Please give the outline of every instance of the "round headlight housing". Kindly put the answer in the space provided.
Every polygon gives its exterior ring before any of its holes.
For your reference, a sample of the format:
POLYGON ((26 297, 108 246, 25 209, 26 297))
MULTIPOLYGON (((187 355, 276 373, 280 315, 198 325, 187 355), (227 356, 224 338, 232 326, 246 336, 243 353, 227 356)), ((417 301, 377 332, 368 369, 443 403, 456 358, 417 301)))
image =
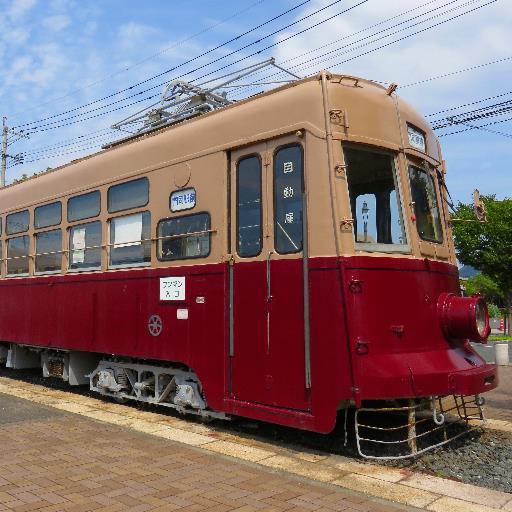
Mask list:
POLYGON ((479 298, 475 305, 475 310, 476 324, 477 330, 480 336, 485 339, 489 333, 489 317, 487 305, 483 299, 479 298))
POLYGON ((446 337, 450 339, 468 339, 472 341, 485 342, 489 333, 489 317, 486 303, 483 298, 479 296, 467 297, 461 297, 451 293, 444 293, 440 295, 438 302, 438 313, 443 331, 446 337))

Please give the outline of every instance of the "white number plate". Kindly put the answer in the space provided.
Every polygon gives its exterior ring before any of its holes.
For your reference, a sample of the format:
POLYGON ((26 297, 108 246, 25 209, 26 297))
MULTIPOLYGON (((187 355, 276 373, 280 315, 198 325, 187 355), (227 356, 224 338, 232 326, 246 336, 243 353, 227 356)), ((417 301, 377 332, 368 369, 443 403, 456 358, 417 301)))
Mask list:
POLYGON ((164 278, 160 278, 160 300, 165 301, 184 301, 186 296, 185 294, 186 284, 186 277, 166 277, 164 278))

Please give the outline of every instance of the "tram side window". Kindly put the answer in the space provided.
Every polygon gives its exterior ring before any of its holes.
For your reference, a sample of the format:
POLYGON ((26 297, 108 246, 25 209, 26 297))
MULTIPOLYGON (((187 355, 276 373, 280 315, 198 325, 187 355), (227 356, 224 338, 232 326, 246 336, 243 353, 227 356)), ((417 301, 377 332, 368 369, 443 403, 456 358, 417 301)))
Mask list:
POLYGON ((211 236, 210 229, 210 216, 207 212, 168 219, 160 221, 157 228, 158 244, 158 259, 162 261, 205 257, 209 255, 210 251, 210 240, 211 236))
POLYGON ((108 211, 111 213, 134 208, 146 206, 149 201, 149 182, 147 178, 141 178, 109 187, 108 193, 108 211))
POLYGON ((34 215, 34 227, 37 229, 55 226, 61 223, 62 217, 62 207, 60 202, 55 202, 50 204, 45 205, 35 208, 34 215))
POLYGON ((354 227, 355 243, 364 245, 370 250, 377 248, 377 244, 382 246, 378 248, 384 251, 393 250, 393 246, 399 247, 407 244, 402 216, 401 205, 397 182, 397 178, 392 155, 351 148, 345 148, 344 152, 347 165, 347 176, 354 227))
POLYGON ((68 222, 79 221, 99 215, 101 209, 100 198, 100 191, 94 191, 88 193, 73 197, 68 200, 68 222))
POLYGON ((13 238, 7 240, 7 275, 25 275, 29 273, 29 236, 26 235, 13 238))
POLYGON ((113 218, 110 223, 110 267, 119 266, 149 263, 151 259, 150 221, 150 215, 149 211, 113 218))
POLYGON ((274 156, 274 227, 275 247, 277 252, 284 254, 301 252, 303 244, 303 159, 302 148, 299 144, 278 149, 274 156))
POLYGON ((7 215, 6 220, 6 234, 9 235, 20 233, 28 231, 29 227, 29 210, 24 210, 19 212, 7 215))
POLYGON ((70 269, 83 270, 92 270, 101 268, 101 221, 97 221, 89 223, 74 226, 70 229, 69 254, 69 265, 70 269))
POLYGON ((35 270, 37 272, 55 272, 61 270, 62 260, 62 234, 60 229, 48 231, 35 234, 36 247, 35 270))
POLYGON ((237 252, 242 257, 252 257, 260 254, 262 247, 262 186, 261 163, 260 158, 256 156, 250 156, 239 161, 237 168, 237 252))
POLYGON ((443 239, 440 216, 434 181, 431 175, 426 171, 414 166, 409 166, 409 175, 417 229, 419 236, 424 240, 441 243, 443 239))

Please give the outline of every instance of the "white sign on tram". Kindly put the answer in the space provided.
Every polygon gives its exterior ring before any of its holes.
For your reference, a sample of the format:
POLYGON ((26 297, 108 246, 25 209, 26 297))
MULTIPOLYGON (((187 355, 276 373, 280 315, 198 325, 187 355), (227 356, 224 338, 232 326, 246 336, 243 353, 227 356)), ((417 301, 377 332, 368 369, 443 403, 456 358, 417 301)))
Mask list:
POLYGON ((196 192, 194 188, 188 188, 182 190, 174 191, 171 195, 170 201, 171 211, 173 212, 191 209, 195 206, 196 202, 196 192))
POLYGON ((184 301, 186 296, 185 294, 186 284, 186 277, 164 277, 160 279, 160 300, 165 301, 184 301))

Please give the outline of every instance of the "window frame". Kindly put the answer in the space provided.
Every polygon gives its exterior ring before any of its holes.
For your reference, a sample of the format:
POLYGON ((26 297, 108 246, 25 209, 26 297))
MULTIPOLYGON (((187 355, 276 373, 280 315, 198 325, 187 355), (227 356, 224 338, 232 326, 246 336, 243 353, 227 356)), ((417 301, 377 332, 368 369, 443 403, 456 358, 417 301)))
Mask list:
POLYGON ((64 266, 64 256, 65 252, 63 248, 64 243, 63 228, 59 227, 55 229, 50 229, 36 232, 33 236, 34 240, 34 275, 48 275, 59 274, 63 272, 64 266), (61 250, 50 253, 44 253, 38 254, 37 249, 37 236, 43 234, 48 233, 54 231, 60 231, 61 238, 60 249, 61 250), (60 270, 51 270, 37 271, 37 257, 45 254, 60 254, 61 260, 60 270))
POLYGON ((236 172, 235 180, 236 192, 235 196, 236 222, 236 239, 235 243, 236 249, 236 254, 241 258, 248 259, 258 257, 262 253, 264 244, 263 229, 263 197, 264 193, 263 180, 263 164, 261 156, 259 153, 255 152, 240 157, 236 162, 235 168, 236 172), (239 165, 241 161, 255 157, 258 159, 260 172, 260 178, 259 182, 260 188, 260 213, 259 217, 260 223, 260 238, 261 240, 259 252, 253 255, 247 256, 239 253, 239 209, 239 165))
POLYGON ((407 174, 412 204, 412 211, 416 219, 414 223, 417 235, 422 242, 431 243, 439 245, 443 245, 446 237, 445 230, 443 223, 444 215, 443 201, 439 199, 441 197, 438 185, 438 179, 432 175, 433 168, 427 163, 428 167, 428 170, 408 159, 407 162, 407 174), (422 236, 418 230, 416 210, 410 173, 410 168, 414 168, 424 173, 427 177, 427 183, 430 178, 434 190, 436 201, 436 205, 438 213, 438 218, 440 234, 440 239, 438 240, 422 236))
MULTIPOLYGON (((352 225, 352 236, 355 250, 363 252, 377 252, 395 254, 412 254, 412 249, 411 240, 405 206, 404 192, 402 184, 402 175, 400 163, 400 156, 398 152, 391 150, 384 150, 377 147, 360 144, 342 143, 341 147, 345 164, 348 172, 347 157, 346 159, 345 149, 349 149, 389 156, 391 162, 393 179, 399 204, 399 213, 401 222, 406 240, 406 244, 392 244, 360 242, 357 241, 357 234, 352 225)), ((347 171, 346 178, 347 196, 352 218, 354 219, 354 211, 352 213, 350 188, 347 171)))
POLYGON ((5 224, 5 235, 9 237, 15 237, 15 236, 23 233, 27 233, 30 229, 30 212, 28 208, 25 208, 25 209, 13 212, 6 215, 5 224), (27 228, 19 231, 11 232, 8 229, 8 220, 10 216, 19 214, 27 212, 27 228))
POLYGON ((101 191, 98 189, 96 189, 91 191, 78 194, 68 198, 66 206, 67 216, 66 216, 68 224, 70 224, 78 222, 83 223, 84 220, 91 219, 98 217, 101 213, 102 209, 102 204, 101 191), (85 195, 89 195, 90 194, 98 194, 99 198, 98 211, 95 215, 88 216, 75 219, 70 219, 70 209, 69 205, 72 200, 85 195))
POLYGON ((153 240, 151 236, 151 210, 142 210, 144 211, 139 211, 127 213, 109 218, 107 222, 108 224, 108 231, 107 236, 108 240, 107 267, 108 270, 115 270, 125 268, 147 267, 151 266, 152 260, 151 253, 153 240), (120 264, 112 264, 112 255, 111 251, 115 248, 111 238, 112 236, 111 223, 117 219, 145 213, 149 214, 149 238, 143 239, 140 240, 142 247, 145 244, 149 244, 150 248, 150 258, 148 262, 143 262, 120 264))
POLYGON ((145 208, 150 202, 150 180, 146 175, 141 177, 132 179, 111 185, 107 188, 107 212, 110 214, 116 214, 118 213, 141 208, 145 208), (110 210, 110 192, 113 188, 122 186, 137 181, 145 181, 147 184, 147 199, 146 203, 125 208, 116 210, 110 210))
POLYGON ((277 254, 286 255, 300 254, 304 252, 304 245, 306 238, 304 235, 304 231, 306 224, 306 212, 304 207, 305 181, 305 152, 303 144, 296 142, 290 142, 274 148, 272 156, 272 184, 273 206, 273 217, 272 221, 273 227, 273 246, 277 254), (302 221, 301 246, 299 250, 289 251, 283 252, 278 250, 276 244, 277 237, 276 236, 277 231, 276 206, 277 202, 276 185, 276 175, 275 168, 276 154, 280 151, 289 147, 299 147, 301 151, 301 180, 302 184, 301 189, 301 199, 302 221))
POLYGON ((30 248, 31 246, 30 235, 26 234, 20 234, 17 236, 12 236, 9 238, 5 239, 5 252, 6 256, 5 261, 5 275, 7 278, 26 277, 30 276, 30 248), (28 241, 28 247, 26 256, 14 257, 9 257, 9 241, 19 238, 26 238, 28 241), (14 259, 21 260, 23 259, 27 261, 27 272, 17 273, 9 273, 9 261, 14 259))
POLYGON ((87 222, 83 222, 71 225, 67 227, 67 246, 68 252, 67 265, 65 268, 66 273, 85 272, 101 272, 103 268, 103 251, 104 247, 103 242, 103 230, 104 222, 98 219, 87 222), (92 246, 91 248, 87 249, 87 245, 85 245, 84 252, 84 259, 86 250, 99 250, 100 252, 100 258, 99 265, 95 266, 76 268, 72 268, 72 253, 77 249, 72 249, 71 238, 72 230, 85 225, 91 224, 94 223, 99 223, 100 227, 100 246, 92 246))
MULTIPOLYGON (((213 231, 211 227, 212 225, 211 213, 208 211, 199 211, 201 212, 190 213, 185 215, 173 216, 164 218, 159 220, 156 227, 156 243, 157 241, 156 254, 157 260, 160 262, 169 262, 207 258, 211 255, 212 247, 212 236, 213 231), (209 245, 208 246, 208 253, 204 255, 192 256, 173 259, 165 259, 160 257, 160 248, 159 244, 167 237, 159 237, 159 228, 162 223, 167 221, 190 217, 204 214, 208 215, 209 221, 209 230, 204 232, 204 233, 208 234, 209 245)), ((179 238, 186 238, 186 233, 184 236, 179 238)))
POLYGON ((53 201, 53 202, 38 206, 34 208, 33 221, 33 226, 34 230, 39 230, 48 228, 61 225, 62 223, 62 201, 58 200, 59 201, 53 201), (47 224, 43 226, 37 226, 36 223, 37 216, 37 212, 39 209, 54 205, 57 204, 60 206, 60 210, 59 221, 55 223, 51 224, 47 224))

